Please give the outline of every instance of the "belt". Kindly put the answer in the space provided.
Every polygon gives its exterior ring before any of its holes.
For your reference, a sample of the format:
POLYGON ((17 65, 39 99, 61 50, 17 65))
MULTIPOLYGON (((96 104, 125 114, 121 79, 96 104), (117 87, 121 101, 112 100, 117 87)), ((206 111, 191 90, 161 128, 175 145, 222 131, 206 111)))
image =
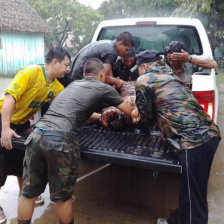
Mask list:
POLYGON ((71 139, 69 140, 68 136, 66 136, 59 132, 51 130, 39 129, 41 128, 36 127, 33 131, 33 132, 42 136, 41 138, 42 140, 40 141, 45 142, 44 145, 48 145, 48 150, 59 151, 67 152, 71 152, 74 151, 70 148, 72 147, 68 147, 69 142, 73 144, 73 147, 75 147, 79 145, 76 141, 71 139), (54 147, 50 148, 52 147, 48 144, 49 141, 53 141, 57 144, 56 145, 52 145, 54 147), (57 147, 54 146, 56 146, 57 145, 57 147))
POLYGON ((42 135, 49 135, 58 136, 62 136, 65 137, 63 135, 56 131, 51 130, 43 129, 36 127, 35 128, 33 131, 35 133, 42 135))

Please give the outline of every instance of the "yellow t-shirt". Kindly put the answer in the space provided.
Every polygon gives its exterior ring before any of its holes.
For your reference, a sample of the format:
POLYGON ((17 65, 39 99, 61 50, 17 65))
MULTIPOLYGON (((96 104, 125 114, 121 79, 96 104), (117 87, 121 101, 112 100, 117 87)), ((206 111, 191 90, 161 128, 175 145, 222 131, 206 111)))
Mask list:
MULTIPOLYGON (((51 100, 64 89, 63 85, 56 79, 52 82, 47 82, 44 67, 40 65, 31 65, 25 67, 18 71, 14 79, 7 89, 6 88, 5 94, 9 94, 13 96, 16 102, 11 120, 11 124, 22 124, 28 121, 30 117, 34 114, 46 103, 51 100)), ((0 100, 0 114, 2 108, 4 96, 0 100)))

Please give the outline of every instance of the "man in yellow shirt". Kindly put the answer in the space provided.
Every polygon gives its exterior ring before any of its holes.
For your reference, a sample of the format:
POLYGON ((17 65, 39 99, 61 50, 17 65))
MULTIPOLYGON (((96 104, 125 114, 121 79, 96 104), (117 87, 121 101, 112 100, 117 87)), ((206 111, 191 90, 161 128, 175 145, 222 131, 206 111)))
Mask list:
MULTIPOLYGON (((23 150, 12 149, 12 137, 20 138, 19 133, 23 132, 30 127, 29 118, 39 110, 40 110, 42 106, 51 101, 55 96, 61 92, 64 88, 57 79, 65 76, 70 70, 70 61, 71 59, 69 53, 64 49, 60 47, 55 47, 50 49, 45 58, 45 65, 33 65, 27 66, 18 71, 14 79, 5 92, 5 95, 0 100, 0 115, 1 113, 0 122, 1 138, 0 157, 0 187, 4 185, 7 175, 13 175, 17 176, 20 190, 21 192, 22 182, 22 176, 24 152, 23 150)), ((0 205, 0 224, 6 218, 0 205)))

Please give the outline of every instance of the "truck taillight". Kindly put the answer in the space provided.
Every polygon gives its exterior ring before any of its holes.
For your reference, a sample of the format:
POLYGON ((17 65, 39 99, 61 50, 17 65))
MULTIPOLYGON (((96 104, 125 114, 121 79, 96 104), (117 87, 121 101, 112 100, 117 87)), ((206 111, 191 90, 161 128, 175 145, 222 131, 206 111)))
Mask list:
POLYGON ((156 21, 140 21, 136 22, 136 25, 156 25, 157 24, 156 21))
POLYGON ((197 92, 193 92, 193 93, 195 97, 198 101, 199 103, 204 109, 209 116, 210 118, 214 119, 214 107, 215 95, 214 91, 199 91, 197 92))

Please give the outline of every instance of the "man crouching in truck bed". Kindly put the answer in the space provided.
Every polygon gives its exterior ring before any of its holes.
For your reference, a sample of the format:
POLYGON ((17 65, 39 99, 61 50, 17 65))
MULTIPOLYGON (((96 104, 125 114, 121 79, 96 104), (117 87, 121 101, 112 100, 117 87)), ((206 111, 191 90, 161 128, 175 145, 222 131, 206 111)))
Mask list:
MULTIPOLYGON (((60 223, 67 224, 73 223, 72 202, 71 198, 73 193, 74 186, 76 182, 78 165, 80 158, 80 152, 78 140, 78 134, 85 121, 96 111, 100 108, 110 105, 115 106, 125 113, 130 115, 132 111, 132 107, 121 98, 118 93, 113 87, 103 83, 105 80, 105 72, 103 64, 98 58, 88 59, 84 67, 84 73, 85 79, 74 81, 59 94, 52 103, 46 113, 36 125, 36 127, 27 140, 27 145, 24 162, 24 175, 22 194, 18 206, 18 223, 29 224, 33 213, 35 198, 42 193, 45 189, 47 182, 49 182, 50 194, 50 199, 56 203, 56 213, 59 219, 60 223)), ((99 118, 100 114, 96 114, 95 118, 99 118)))
POLYGON ((132 114, 137 121, 139 115, 142 119, 150 123, 156 121, 164 137, 171 146, 171 151, 175 154, 183 169, 182 171, 179 202, 179 206, 169 219, 158 219, 157 224, 207 224, 208 220, 207 187, 212 160, 221 138, 218 127, 214 123, 207 115, 187 87, 186 88, 181 80, 170 73, 170 68, 165 63, 158 61, 158 54, 154 51, 144 51, 139 54, 137 60, 137 65, 140 76, 137 81, 136 86, 136 103, 137 107, 132 114))

